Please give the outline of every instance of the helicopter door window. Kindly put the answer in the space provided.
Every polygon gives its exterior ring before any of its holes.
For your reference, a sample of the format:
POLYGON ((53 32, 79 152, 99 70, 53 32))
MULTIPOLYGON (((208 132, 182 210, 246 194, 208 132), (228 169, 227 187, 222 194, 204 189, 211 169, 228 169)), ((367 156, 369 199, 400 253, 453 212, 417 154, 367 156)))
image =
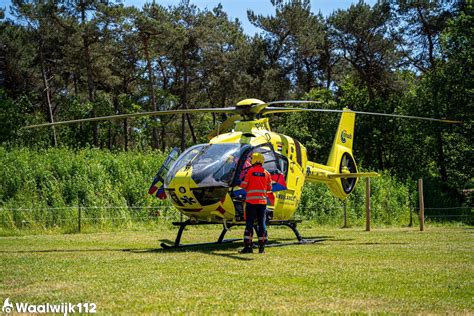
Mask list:
POLYGON ((278 161, 272 148, 265 146, 261 147, 257 147, 254 151, 255 152, 260 152, 264 157, 264 162, 263 166, 269 173, 274 174, 281 170, 279 170, 279 168, 278 161))
POLYGON ((285 179, 286 179, 288 170, 288 162, 287 158, 282 155, 274 153, 277 159, 278 167, 279 171, 283 174, 285 179))
MULTIPOLYGON (((263 166, 268 172, 272 174, 281 173, 285 173, 283 168, 285 167, 285 164, 280 162, 280 159, 278 159, 276 154, 271 146, 272 145, 265 145, 259 146, 254 148, 253 150, 249 152, 248 157, 251 157, 252 153, 256 152, 261 153, 264 157, 265 161, 263 166)), ((244 172, 245 168, 243 168, 244 172)), ((287 167, 287 162, 286 165, 287 167)))

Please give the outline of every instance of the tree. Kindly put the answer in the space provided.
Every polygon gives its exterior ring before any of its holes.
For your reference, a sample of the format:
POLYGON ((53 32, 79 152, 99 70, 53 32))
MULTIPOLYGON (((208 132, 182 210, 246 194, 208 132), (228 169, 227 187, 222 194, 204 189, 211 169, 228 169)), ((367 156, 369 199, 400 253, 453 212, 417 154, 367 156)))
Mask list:
POLYGON ((332 34, 333 40, 342 57, 346 61, 352 66, 360 80, 364 82, 368 92, 369 101, 373 102, 376 96, 377 90, 381 92, 391 87, 391 71, 396 65, 398 58, 394 40, 388 31, 391 20, 391 14, 389 5, 384 2, 380 2, 371 7, 362 1, 357 4, 352 6, 349 9, 336 11, 329 19, 332 29, 332 34))
POLYGON ((425 0, 418 1, 398 0, 392 0, 391 3, 393 10, 397 15, 398 26, 394 30, 399 47, 408 64, 414 67, 419 71, 424 73, 435 68, 437 63, 437 59, 441 58, 440 35, 445 28, 448 21, 453 15, 453 7, 454 1, 443 1, 437 0, 433 1, 425 0))
MULTIPOLYGON (((54 122, 54 114, 59 111, 58 103, 54 102, 54 93, 57 87, 62 85, 61 73, 63 65, 64 51, 62 48, 65 42, 65 37, 55 27, 54 21, 58 19, 61 9, 53 2, 36 1, 28 2, 16 0, 12 2, 14 14, 25 22, 25 26, 19 26, 26 28, 27 32, 22 33, 29 37, 36 49, 32 57, 31 64, 25 66, 32 68, 35 72, 31 79, 31 83, 41 90, 37 92, 42 97, 43 111, 48 122, 54 122)), ((57 146, 56 128, 52 127, 51 141, 52 145, 57 146)))
POLYGON ((453 186, 463 186, 467 180, 472 179, 473 175, 471 168, 465 166, 461 161, 469 161, 472 154, 472 150, 469 145, 472 131, 472 113, 474 113, 473 92, 474 82, 472 76, 474 64, 472 37, 474 33, 474 20, 472 14, 472 7, 466 6, 460 10, 457 16, 449 21, 441 36, 441 51, 445 58, 437 61, 436 69, 426 75, 420 86, 421 91, 425 92, 425 98, 420 100, 420 110, 426 113, 462 120, 464 124, 445 128, 437 127, 432 131, 435 136, 433 145, 436 150, 436 161, 442 181, 453 186))
MULTIPOLYGON (((264 30, 263 47, 265 53, 267 70, 269 74, 275 74, 269 78, 276 82, 284 80, 287 84, 281 86, 282 91, 288 90, 292 85, 298 95, 308 92, 313 88, 323 86, 325 80, 330 81, 332 47, 321 15, 314 15, 311 11, 310 0, 295 0, 287 2, 275 0, 271 2, 275 8, 275 16, 256 15, 252 10, 248 12, 249 20, 256 26, 264 30)), ((286 93, 280 92, 278 97, 284 97, 286 93)), ((331 84, 326 82, 326 86, 331 84)))
MULTIPOLYGON (((346 75, 338 84, 341 105, 357 110, 391 113, 395 110, 396 104, 390 101, 392 94, 400 91, 401 85, 393 70, 396 68, 399 58, 393 38, 389 31, 392 20, 390 8, 386 2, 379 2, 372 7, 361 1, 346 10, 338 10, 329 17, 331 32, 336 51, 340 54, 341 60, 339 66, 346 75)), ((356 128, 357 136, 367 149, 362 153, 366 162, 380 169, 387 167, 391 155, 390 149, 395 128, 393 121, 370 117, 358 117, 356 128)))

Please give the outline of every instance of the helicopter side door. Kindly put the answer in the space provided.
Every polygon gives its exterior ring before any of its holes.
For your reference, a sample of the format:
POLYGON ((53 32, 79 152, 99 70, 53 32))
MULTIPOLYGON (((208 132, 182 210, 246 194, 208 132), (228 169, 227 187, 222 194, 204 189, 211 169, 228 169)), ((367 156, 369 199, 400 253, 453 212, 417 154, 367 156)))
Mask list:
MULTIPOLYGON (((251 166, 251 155, 256 152, 261 153, 264 157, 264 163, 263 167, 272 175, 272 192, 286 190, 286 178, 288 170, 288 161, 286 157, 275 152, 271 143, 266 143, 264 144, 247 148, 242 154, 239 161, 232 186, 237 187, 244 178, 251 166)), ((237 217, 243 216, 242 203, 245 199, 245 190, 241 189, 232 190, 231 196, 233 197, 237 217)), ((274 204, 274 200, 273 197, 270 201, 270 205, 274 204)), ((274 206, 270 206, 271 209, 274 206)))

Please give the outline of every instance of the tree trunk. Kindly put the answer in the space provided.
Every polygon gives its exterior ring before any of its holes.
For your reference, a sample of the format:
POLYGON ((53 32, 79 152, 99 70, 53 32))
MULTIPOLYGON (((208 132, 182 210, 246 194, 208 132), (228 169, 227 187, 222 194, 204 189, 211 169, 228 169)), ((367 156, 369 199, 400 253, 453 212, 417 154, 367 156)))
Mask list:
MULTIPOLYGON (((153 111, 157 111, 156 98, 154 88, 154 78, 152 70, 151 62, 148 49, 148 43, 149 35, 145 33, 145 36, 143 37, 144 47, 144 51, 147 64, 147 69, 149 78, 148 83, 149 81, 149 91, 151 99, 151 110, 153 111)), ((159 147, 158 138, 158 132, 156 126, 152 126, 152 146, 155 150, 159 147)), ((156 123, 156 116, 151 119, 156 123)))
POLYGON ((76 73, 73 74, 74 90, 74 95, 77 96, 78 94, 78 77, 76 73))
POLYGON ((430 68, 433 69, 437 66, 436 65, 434 54, 434 46, 433 35, 431 31, 428 23, 423 15, 423 12, 422 12, 420 7, 418 5, 417 9, 418 17, 419 17, 423 27, 424 32, 426 35, 428 42, 428 57, 430 64, 430 68))
POLYGON ((161 125, 161 140, 160 145, 161 143, 161 151, 164 152, 165 152, 166 148, 166 141, 165 143, 166 133, 165 125, 162 120, 160 127, 161 125))
POLYGON ((181 119, 181 151, 183 152, 185 149, 185 114, 182 114, 181 119))
POLYGON ((332 67, 330 63, 330 59, 329 58, 326 68, 326 85, 326 89, 329 90, 331 85, 332 75, 332 67))
MULTIPOLYGON (((92 115, 95 116, 95 89, 94 85, 93 78, 92 64, 90 54, 90 44, 87 32, 86 19, 85 4, 84 0, 81 0, 81 17, 82 25, 84 28, 83 39, 84 59, 86 63, 88 95, 89 99, 93 106, 92 115)), ((93 128, 93 142, 94 146, 98 147, 99 143, 98 134, 99 134, 98 127, 98 122, 92 122, 93 128)))
POLYGON ((436 146, 438 162, 438 168, 443 182, 447 182, 448 181, 448 177, 446 165, 446 161, 444 151, 442 136, 442 134, 439 128, 437 128, 436 131, 436 146))
POLYGON ((127 151, 128 151, 128 141, 129 143, 128 134, 128 120, 126 117, 123 121, 124 139, 124 150, 127 151))
MULTIPOLYGON (((41 38, 40 43, 39 54, 41 66, 43 84, 44 86, 45 97, 47 105, 45 113, 46 111, 47 118, 50 123, 54 123, 54 121, 51 102, 51 93, 48 81, 45 63, 43 53, 43 42, 41 38)), ((57 140, 55 128, 56 127, 52 126, 52 144, 55 148, 57 145, 57 140)))
MULTIPOLYGON (((182 121, 181 146, 183 151, 185 147, 185 124, 184 120, 186 119, 190 130, 193 142, 194 143, 198 142, 197 141, 192 124, 189 114, 185 113, 182 117, 182 121)), ((185 62, 184 67, 183 81, 182 98, 182 103, 183 109, 188 109, 187 105, 188 75, 188 66, 185 62)), ((183 58, 185 57, 183 52, 183 58)))
POLYGON ((378 166, 380 170, 383 170, 384 168, 383 151, 383 147, 380 143, 378 144, 377 145, 377 154, 378 166))
POLYGON ((197 140, 192 123, 191 118, 189 114, 186 114, 186 118, 188 123, 188 126, 190 130, 193 142, 195 145, 197 142, 197 140))

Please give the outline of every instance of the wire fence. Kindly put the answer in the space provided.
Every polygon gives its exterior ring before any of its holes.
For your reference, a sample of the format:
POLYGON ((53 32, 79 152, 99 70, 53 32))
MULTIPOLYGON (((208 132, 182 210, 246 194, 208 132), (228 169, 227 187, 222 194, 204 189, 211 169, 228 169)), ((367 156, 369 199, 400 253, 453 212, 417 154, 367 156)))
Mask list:
POLYGON ((11 207, 13 208, 3 207, 0 208, 0 227, 9 228, 27 228, 32 225, 43 227, 66 226, 77 226, 77 230, 80 231, 83 224, 101 224, 105 222, 123 222, 127 221, 132 222, 154 222, 159 221, 168 222, 180 218, 179 212, 178 214, 171 205, 151 206, 80 206, 44 207, 11 207))
MULTIPOLYGON (((4 207, 0 207, 0 226, 7 228, 27 228, 33 225, 38 225, 43 227, 62 226, 68 226, 77 227, 77 231, 81 232, 81 227, 85 224, 90 225, 107 223, 118 224, 121 222, 138 222, 142 223, 146 222, 153 223, 159 222, 168 223, 174 221, 183 219, 183 215, 180 213, 171 205, 149 206, 82 206, 42 207, 16 207, 12 208, 4 207), (64 215, 60 218, 58 215, 64 215)), ((462 206, 464 207, 431 207, 425 208, 425 220, 428 219, 438 221, 460 221, 470 223, 474 223, 474 207, 462 206), (462 210, 462 214, 438 214, 444 211, 449 212, 462 210), (431 209, 436 214, 428 214, 431 209)), ((325 211, 338 210, 337 215, 325 213, 315 213, 314 210, 300 210, 296 214, 296 219, 313 220, 317 221, 332 216, 338 217, 331 222, 342 222, 343 217, 345 226, 348 217, 354 220, 354 213, 350 216, 341 212, 341 209, 351 212, 356 207, 332 206, 330 207, 325 207, 325 211), (309 217, 303 214, 311 214, 309 217)), ((418 213, 419 209, 411 208, 410 217, 410 225, 413 223, 414 213, 418 213)), ((377 214, 372 214, 376 218, 377 214)), ((391 209, 386 211, 390 213, 391 209)), ((364 218, 358 218, 359 221, 364 218)))

